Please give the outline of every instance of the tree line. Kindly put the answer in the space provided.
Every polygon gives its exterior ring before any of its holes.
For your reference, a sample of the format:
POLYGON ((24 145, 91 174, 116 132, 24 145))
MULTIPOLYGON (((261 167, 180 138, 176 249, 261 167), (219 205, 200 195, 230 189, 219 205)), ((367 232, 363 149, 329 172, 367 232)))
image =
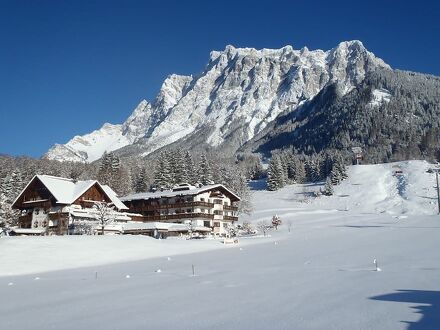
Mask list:
POLYGON ((61 162, 52 160, 23 157, 0 156, 0 226, 6 226, 6 221, 13 222, 17 220, 17 212, 11 209, 11 205, 21 191, 34 175, 41 174, 70 178, 76 180, 84 180, 97 179, 100 183, 109 185, 121 197, 132 193, 152 191, 159 189, 170 189, 177 184, 186 183, 193 185, 219 183, 224 185, 239 195, 242 199, 239 205, 240 212, 251 212, 252 208, 250 197, 250 191, 247 184, 247 180, 263 175, 260 159, 252 155, 229 158, 211 154, 204 154, 194 155, 188 150, 168 150, 158 153, 154 157, 144 158, 138 157, 122 158, 113 152, 105 153, 100 160, 89 164, 74 162, 61 162))
POLYGON ((333 193, 332 186, 338 184, 347 177, 347 172, 343 157, 339 152, 322 152, 317 154, 307 155, 303 153, 298 154, 293 150, 286 150, 274 153, 269 163, 267 173, 267 189, 272 191, 278 190, 288 184, 326 181, 325 189, 323 193, 330 195, 333 193))

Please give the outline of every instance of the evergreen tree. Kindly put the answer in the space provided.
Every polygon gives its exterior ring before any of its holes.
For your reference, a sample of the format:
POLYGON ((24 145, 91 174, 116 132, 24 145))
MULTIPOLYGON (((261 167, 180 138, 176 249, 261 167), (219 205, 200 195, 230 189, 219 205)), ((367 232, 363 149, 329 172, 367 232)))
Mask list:
POLYGON ((112 154, 110 153, 104 152, 103 157, 102 155, 101 159, 97 176, 97 180, 102 184, 106 184, 110 185, 111 181, 112 173, 111 166, 112 168, 112 154))
POLYGON ((193 159, 189 151, 187 150, 185 154, 184 159, 185 172, 187 177, 187 181, 186 182, 194 185, 197 181, 197 175, 193 159))
POLYGON ((199 182, 204 185, 211 184, 213 183, 213 177, 210 165, 206 155, 202 154, 200 158, 200 160, 198 168, 199 178, 199 182))
POLYGON ((330 174, 330 178, 332 185, 338 185, 342 180, 342 178, 339 171, 336 166, 334 166, 330 174))
POLYGON ((347 169, 343 161, 342 157, 338 156, 337 156, 334 162, 333 167, 338 174, 339 178, 339 181, 341 181, 347 178, 348 178, 347 169))
POLYGON ((267 176, 267 186, 268 190, 273 191, 277 190, 281 188, 286 184, 284 170, 283 166, 282 166, 280 157, 277 155, 273 155, 269 163, 268 171, 267 176))
POLYGON ((304 183, 306 180, 306 173, 304 164, 300 159, 296 158, 295 158, 294 162, 295 170, 295 182, 298 183, 304 183))
POLYGON ((325 195, 329 196, 333 195, 334 191, 331 179, 329 178, 331 177, 327 177, 324 187, 324 191, 322 193, 325 195))
POLYGON ((319 172, 318 167, 314 160, 312 159, 307 159, 305 163, 305 168, 307 180, 309 182, 315 182, 319 181, 319 172))
POLYGON ((158 189, 168 189, 172 187, 172 175, 169 162, 167 153, 165 152, 161 152, 157 161, 156 166, 155 172, 154 179, 155 184, 158 189))
POLYGON ((149 191, 148 190, 148 179, 147 172, 145 167, 143 167, 136 178, 134 184, 134 189, 136 193, 149 191))
POLYGON ((184 156, 180 150, 176 150, 172 152, 171 152, 169 157, 170 161, 170 165, 173 179, 173 184, 177 184, 186 183, 188 182, 188 176, 187 169, 185 165, 184 156))
POLYGON ((323 157, 323 160, 320 165, 320 176, 321 178, 325 178, 329 176, 331 172, 332 169, 333 161, 329 154, 329 153, 326 152, 323 157))

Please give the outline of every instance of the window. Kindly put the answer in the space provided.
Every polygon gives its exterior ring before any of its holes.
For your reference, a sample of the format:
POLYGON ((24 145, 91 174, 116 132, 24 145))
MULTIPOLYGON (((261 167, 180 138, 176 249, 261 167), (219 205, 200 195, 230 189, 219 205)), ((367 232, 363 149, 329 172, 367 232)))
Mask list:
POLYGON ((200 201, 204 202, 206 200, 204 198, 200 198, 200 201))
POLYGON ((221 204, 219 205, 223 204, 222 200, 218 199, 214 199, 214 204, 221 204))
POLYGON ((191 213, 193 211, 190 209, 185 210, 188 212, 186 213, 191 213))
POLYGON ((214 214, 217 215, 223 215, 223 212, 219 210, 214 210, 214 214))
POLYGON ((229 202, 224 202, 224 206, 229 206, 228 203, 229 202))
POLYGON ((204 227, 210 227, 211 225, 210 226, 210 221, 204 221, 204 227))
POLYGON ((220 227, 220 222, 214 222, 214 227, 220 227))

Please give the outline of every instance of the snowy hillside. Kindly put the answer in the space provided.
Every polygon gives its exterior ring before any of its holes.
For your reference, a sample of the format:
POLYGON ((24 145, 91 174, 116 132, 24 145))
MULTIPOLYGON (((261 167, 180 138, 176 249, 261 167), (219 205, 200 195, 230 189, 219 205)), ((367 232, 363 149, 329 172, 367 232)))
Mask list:
POLYGON ((0 304, 1 325, 7 329, 191 329, 439 329, 440 288, 437 281, 440 275, 439 220, 435 206, 434 175, 425 172, 431 166, 422 160, 395 164, 354 166, 349 169, 350 178, 336 188, 335 196, 314 198, 311 193, 318 186, 294 185, 275 192, 254 191, 255 214, 249 218, 253 222, 268 220, 277 212, 284 221, 279 230, 270 232, 271 237, 241 239, 238 245, 224 245, 215 240, 157 240, 140 236, 77 237, 8 237, 0 239, 0 295, 6 303, 0 304), (397 164, 404 176, 393 177, 397 164), (293 225, 288 232, 289 221, 293 225))
POLYGON ((426 171, 434 166, 425 161, 407 161, 402 162, 383 164, 350 166, 348 170, 349 178, 345 180, 335 188, 334 196, 326 196, 314 197, 314 193, 323 188, 323 183, 317 184, 301 184, 291 185, 274 192, 259 190, 254 191, 253 196, 255 211, 251 217, 242 216, 243 220, 258 221, 262 219, 268 219, 275 213, 284 217, 297 217, 305 213, 338 212, 342 211, 352 214, 387 214, 401 217, 407 215, 435 215, 438 211, 435 184, 435 175, 426 171), (403 174, 398 176, 394 175, 396 170, 401 170, 403 174))
POLYGON ((211 146, 220 146, 225 143, 238 148, 253 137, 284 111, 293 111, 303 102, 312 98, 330 83, 337 82, 342 95, 349 92, 363 80, 367 72, 374 71, 377 67, 390 68, 383 61, 367 51, 360 41, 341 42, 337 47, 327 51, 302 49, 296 50, 289 46, 278 49, 235 48, 228 45, 224 51, 213 51, 204 72, 197 77, 187 76, 171 75, 164 82, 155 101, 151 104, 143 100, 124 124, 112 126, 112 131, 105 127, 82 137, 77 136, 64 145, 57 145, 51 148, 45 156, 50 159, 89 161, 97 160, 104 150, 111 151, 136 143, 137 151, 145 155, 161 147, 179 140, 191 134, 198 134, 199 144, 205 143, 211 146))

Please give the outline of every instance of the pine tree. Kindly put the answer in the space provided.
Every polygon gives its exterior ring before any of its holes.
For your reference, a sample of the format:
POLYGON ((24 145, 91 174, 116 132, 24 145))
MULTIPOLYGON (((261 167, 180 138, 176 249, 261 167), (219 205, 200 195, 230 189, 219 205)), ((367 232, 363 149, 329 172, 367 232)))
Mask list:
POLYGON ((12 209, 12 202, 4 193, 0 193, 0 233, 6 231, 10 228, 15 226, 18 224, 18 220, 19 212, 16 210, 12 209))
POLYGON ((340 173, 336 166, 334 166, 330 174, 330 178, 332 185, 338 185, 342 180, 340 173))
POLYGON ((333 167, 332 172, 333 170, 334 169, 338 174, 339 182, 347 178, 348 178, 347 170, 345 165, 341 157, 340 156, 336 158, 334 164, 333 162, 333 167))
POLYGON ((154 178, 154 181, 157 188, 162 189, 168 189, 172 187, 172 180, 171 176, 172 176, 170 169, 170 166, 167 153, 165 152, 161 152, 157 161, 156 166, 154 178))
POLYGON ((136 178, 134 184, 134 189, 136 193, 149 191, 148 190, 148 180, 147 171, 145 167, 143 167, 136 178))
POLYGON ((267 186, 268 190, 273 191, 277 190, 283 187, 286 183, 285 178, 284 169, 281 163, 280 157, 277 155, 273 155, 270 161, 267 174, 267 186))
POLYGON ((97 180, 102 184, 105 184, 110 185, 111 181, 112 173, 111 172, 112 154, 110 153, 104 152, 103 157, 102 155, 101 159, 97 176, 97 180))
POLYGON ((304 183, 306 180, 306 174, 305 167, 303 162, 297 158, 296 157, 294 161, 295 163, 295 182, 298 183, 304 183))
POLYGON ((184 162, 185 170, 187 178, 186 182, 194 185, 197 181, 197 175, 193 159, 189 151, 187 150, 184 157, 184 162))
POLYGON ((213 183, 213 178, 211 168, 208 160, 205 154, 201 154, 200 161, 198 167, 199 178, 199 182, 204 185, 211 184, 213 183))
POLYGON ((4 194, 4 195, 6 199, 7 203, 12 203, 19 194, 24 187, 23 181, 22 178, 21 173, 18 169, 14 169, 14 170, 7 174, 3 181, 1 185, 0 193, 4 194))
POLYGON ((324 187, 324 189, 323 194, 329 196, 333 195, 334 191, 331 179, 329 178, 331 177, 327 177, 324 187))
POLYGON ((185 165, 184 156, 180 150, 176 150, 170 153, 170 163, 173 180, 173 184, 177 184, 186 183, 188 182, 188 178, 187 169, 185 165))
POLYGON ((315 182, 319 181, 319 172, 318 167, 314 160, 310 159, 308 159, 305 163, 306 176, 308 181, 311 182, 315 182))
POLYGON ((331 172, 332 168, 333 161, 327 151, 323 157, 323 160, 320 165, 320 176, 321 178, 325 178, 329 176, 331 172))

